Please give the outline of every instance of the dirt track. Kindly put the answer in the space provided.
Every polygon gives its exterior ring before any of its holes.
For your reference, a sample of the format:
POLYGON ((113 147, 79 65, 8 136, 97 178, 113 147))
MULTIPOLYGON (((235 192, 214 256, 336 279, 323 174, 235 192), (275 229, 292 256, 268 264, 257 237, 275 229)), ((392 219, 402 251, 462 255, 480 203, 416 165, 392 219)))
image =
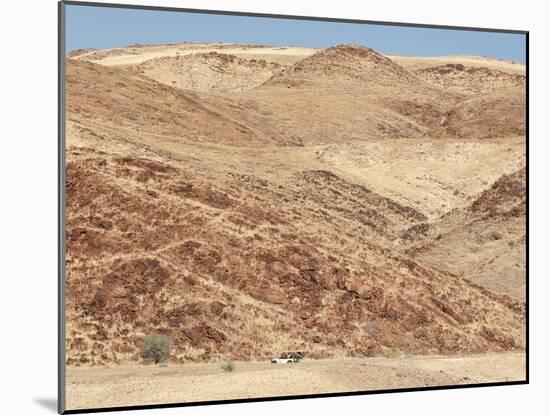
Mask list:
POLYGON ((525 380, 525 353, 502 353, 461 357, 404 357, 393 359, 382 358, 331 360, 305 360, 298 364, 284 365, 273 365, 266 362, 236 363, 234 372, 224 372, 218 364, 211 363, 170 366, 166 368, 144 366, 108 368, 68 368, 67 383, 67 409, 75 409, 132 405, 235 399, 257 397, 354 391, 509 381, 525 380))

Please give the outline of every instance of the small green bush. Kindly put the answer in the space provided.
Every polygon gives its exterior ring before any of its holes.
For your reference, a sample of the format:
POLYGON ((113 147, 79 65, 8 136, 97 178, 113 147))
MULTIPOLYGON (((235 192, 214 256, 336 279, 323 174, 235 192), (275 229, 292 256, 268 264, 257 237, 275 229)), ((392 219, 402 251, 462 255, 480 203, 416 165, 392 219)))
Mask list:
POLYGON ((227 362, 223 362, 221 366, 222 370, 227 371, 225 372, 230 372, 234 371, 235 367, 234 363, 231 361, 225 361, 227 362))
POLYGON ((170 353, 171 349, 171 342, 169 337, 165 335, 161 334, 150 334, 145 336, 143 345, 140 352, 141 357, 146 360, 153 360, 155 364, 157 364, 167 359, 170 353))
POLYGON ((387 358, 397 358, 401 356, 401 351, 397 348, 386 348, 384 351, 384 356, 387 358))

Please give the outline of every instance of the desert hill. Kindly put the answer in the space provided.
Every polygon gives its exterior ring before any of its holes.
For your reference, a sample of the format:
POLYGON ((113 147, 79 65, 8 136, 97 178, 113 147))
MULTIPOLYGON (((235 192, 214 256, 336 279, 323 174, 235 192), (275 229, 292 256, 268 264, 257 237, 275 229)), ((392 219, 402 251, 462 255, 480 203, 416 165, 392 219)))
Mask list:
POLYGON ((512 74, 498 70, 492 70, 485 67, 470 67, 460 64, 448 64, 444 65, 419 69, 413 72, 419 77, 429 82, 440 86, 448 90, 473 94, 486 93, 502 88, 513 87, 525 88, 525 76, 520 74, 512 74))
POLYGON ((101 51, 78 52, 73 60, 84 60, 130 71, 176 88, 201 92, 243 92, 224 96, 225 101, 221 107, 216 106, 221 100, 217 97, 212 101, 213 111, 236 120, 245 120, 263 140, 288 145, 301 145, 305 143, 328 143, 343 137, 347 140, 367 135, 374 138, 434 136, 439 137, 464 137, 474 135, 479 138, 524 134, 525 117, 521 109, 525 107, 524 75, 509 72, 511 66, 517 73, 522 65, 480 58, 467 57, 468 66, 441 62, 456 62, 456 57, 422 60, 423 65, 413 65, 410 59, 403 58, 409 67, 399 65, 400 57, 389 58, 369 48, 353 45, 341 45, 318 51, 314 49, 222 44, 181 44, 161 46, 139 46, 101 51), (308 102, 315 102, 320 108, 316 113, 309 112, 308 102), (497 123, 490 121, 496 117, 502 118, 497 123), (290 118, 286 116, 286 111, 294 115, 290 118))
POLYGON ((435 135, 439 137, 453 136, 463 138, 487 138, 511 135, 521 136, 525 134, 526 122, 526 106, 525 95, 521 92, 525 88, 509 87, 497 89, 487 93, 483 93, 461 102, 446 113, 440 124, 440 128, 435 130, 435 135))
POLYGON ((408 70, 413 72, 424 69, 446 65, 462 65, 471 68, 485 68, 489 70, 495 70, 513 74, 525 75, 526 66, 523 63, 498 59, 489 57, 460 55, 452 56, 419 57, 411 56, 399 56, 387 55, 395 62, 408 70))
POLYGON ((524 349, 524 307, 521 289, 524 278, 524 193, 525 172, 524 119, 515 117, 525 99, 521 85, 497 84, 486 93, 483 76, 451 76, 446 80, 425 77, 368 48, 345 45, 318 51, 303 48, 216 44, 180 44, 74 52, 67 60, 67 332, 68 364, 75 365, 131 364, 139 361, 138 352, 144 333, 165 332, 174 340, 173 358, 181 362, 226 359, 246 360, 265 359, 285 349, 302 349, 311 357, 380 355, 388 348, 416 354, 453 354, 524 349), (478 250, 478 254, 464 257, 465 249, 478 250))
MULTIPOLYGON (((186 42, 177 44, 155 45, 147 45, 137 44, 119 48, 105 49, 79 49, 71 52, 67 55, 76 59, 89 61, 107 66, 120 66, 135 65, 151 59, 163 57, 173 57, 214 52, 229 54, 245 59, 263 59, 269 62, 285 65, 292 65, 322 50, 321 49, 293 46, 252 45, 223 43, 199 43, 186 42)), ((525 74, 525 65, 521 63, 502 60, 488 57, 474 56, 445 56, 427 57, 384 55, 405 69, 411 71, 450 64, 459 64, 469 67, 482 67, 492 70, 497 70, 514 74, 525 74)))
MULTIPOLYGON (((390 59, 369 48, 353 45, 339 45, 316 53, 293 65, 282 70, 258 89, 269 88, 270 95, 284 95, 284 91, 277 94, 272 88, 298 89, 305 94, 317 95, 318 105, 322 105, 324 99, 329 100, 328 105, 332 105, 336 97, 340 96, 356 108, 359 112, 363 112, 375 117, 363 128, 376 136, 392 134, 403 137, 415 136, 426 134, 428 130, 437 126, 446 111, 459 101, 459 97, 424 81, 395 63, 390 59), (407 91, 406 98, 399 92, 407 91), (366 100, 370 107, 365 107, 366 100)), ((358 125, 357 120, 342 120, 344 125, 358 125)), ((340 118, 344 115, 338 114, 340 118)))
POLYGON ((158 58, 143 62, 136 67, 137 72, 160 82, 174 86, 178 88, 203 91, 238 91, 246 89, 251 89, 262 84, 270 78, 281 68, 280 64, 253 59, 249 60, 240 58, 234 55, 215 52, 210 53, 158 58))
POLYGON ((206 103, 194 93, 166 86, 149 78, 133 74, 126 71, 92 63, 69 60, 67 64, 67 101, 69 117, 80 120, 87 119, 86 123, 97 124, 99 129, 115 128, 120 131, 131 130, 143 137, 159 135, 177 137, 179 141, 192 136, 195 141, 207 140, 216 142, 220 129, 224 131, 223 142, 254 142, 254 134, 243 125, 207 108, 206 103), (94 119, 89 119, 92 113, 94 119))
POLYGON ((167 57, 176 57, 188 55, 205 54, 213 52, 233 55, 243 59, 265 60, 269 62, 284 65, 290 65, 318 51, 316 49, 292 46, 284 47, 279 47, 263 45, 251 45, 220 43, 180 43, 165 45, 134 45, 122 48, 98 50, 90 49, 77 51, 76 59, 89 61, 107 66, 122 66, 137 65, 152 59, 167 57))
POLYGON ((350 81, 354 82, 355 87, 364 87, 382 83, 389 86, 391 82, 399 83, 408 81, 414 88, 413 81, 419 81, 415 76, 383 55, 369 48, 350 44, 351 45, 338 45, 318 52, 298 62, 277 74, 267 85, 277 85, 290 86, 310 83, 312 85, 324 78, 332 82, 330 86, 345 87, 345 82, 350 81))
POLYGON ((525 299, 525 283, 523 279, 526 263, 525 243, 526 239, 526 223, 525 219, 526 209, 526 169, 523 168, 513 173, 504 175, 497 180, 466 208, 456 209, 443 216, 435 223, 418 225, 408 230, 402 237, 416 242, 416 247, 407 251, 423 264, 436 264, 458 275, 468 275, 469 279, 489 287, 493 290, 523 300, 525 299), (445 257, 453 257, 458 259, 445 262, 445 257))

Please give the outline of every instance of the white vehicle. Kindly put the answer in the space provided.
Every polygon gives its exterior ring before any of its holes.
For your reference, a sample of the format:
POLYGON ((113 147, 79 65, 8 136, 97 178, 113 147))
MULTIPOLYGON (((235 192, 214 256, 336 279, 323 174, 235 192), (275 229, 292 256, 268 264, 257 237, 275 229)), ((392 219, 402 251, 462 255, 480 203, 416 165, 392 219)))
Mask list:
POLYGON ((293 363, 297 363, 298 361, 298 360, 290 358, 273 358, 271 361, 272 364, 282 364, 293 363))
POLYGON ((272 359, 271 362, 273 364, 280 364, 297 363, 303 358, 304 354, 303 352, 286 352, 284 353, 283 353, 278 357, 272 359))

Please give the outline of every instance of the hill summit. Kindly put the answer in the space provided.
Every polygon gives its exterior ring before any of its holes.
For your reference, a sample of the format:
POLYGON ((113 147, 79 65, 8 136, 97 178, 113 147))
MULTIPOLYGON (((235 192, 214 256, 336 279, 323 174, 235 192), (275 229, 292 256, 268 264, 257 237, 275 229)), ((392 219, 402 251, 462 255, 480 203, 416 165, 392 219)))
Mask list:
POLYGON ((389 82, 408 83, 422 81, 390 59, 370 48, 351 44, 333 46, 318 52, 304 59, 275 75, 268 83, 272 85, 283 85, 289 83, 308 85, 318 85, 324 82, 330 82, 334 85, 342 86, 344 84, 360 88, 366 86, 385 84, 389 82))

